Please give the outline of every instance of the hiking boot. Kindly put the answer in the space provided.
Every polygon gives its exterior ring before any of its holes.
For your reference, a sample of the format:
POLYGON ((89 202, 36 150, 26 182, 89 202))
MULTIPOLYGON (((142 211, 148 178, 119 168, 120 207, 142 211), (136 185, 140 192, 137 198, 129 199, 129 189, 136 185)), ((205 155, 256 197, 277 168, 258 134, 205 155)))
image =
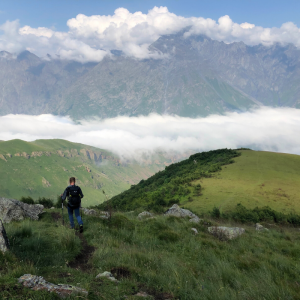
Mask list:
POLYGON ((83 225, 80 225, 80 233, 84 232, 83 231, 83 225))

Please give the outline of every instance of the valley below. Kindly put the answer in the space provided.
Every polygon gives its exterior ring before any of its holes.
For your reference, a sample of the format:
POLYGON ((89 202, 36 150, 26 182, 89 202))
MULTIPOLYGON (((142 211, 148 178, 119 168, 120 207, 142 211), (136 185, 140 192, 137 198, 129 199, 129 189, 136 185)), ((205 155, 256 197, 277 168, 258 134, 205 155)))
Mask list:
POLYGON ((57 196, 61 194, 68 185, 69 178, 73 176, 77 178, 77 184, 81 187, 84 192, 83 206, 97 205, 107 199, 105 197, 111 197, 129 188, 133 184, 137 184, 141 179, 146 179, 171 163, 185 157, 179 154, 171 156, 167 156, 163 153, 158 153, 151 157, 139 158, 139 161, 121 161, 118 156, 108 151, 85 145, 73 143, 63 140, 38 140, 34 142, 27 142, 20 140, 12 140, 5 142, 0 140, 0 195, 4 197, 18 199, 22 197, 31 197, 34 199, 41 197, 50 198, 56 201, 57 196), (105 190, 106 196, 103 194, 102 190, 105 190))

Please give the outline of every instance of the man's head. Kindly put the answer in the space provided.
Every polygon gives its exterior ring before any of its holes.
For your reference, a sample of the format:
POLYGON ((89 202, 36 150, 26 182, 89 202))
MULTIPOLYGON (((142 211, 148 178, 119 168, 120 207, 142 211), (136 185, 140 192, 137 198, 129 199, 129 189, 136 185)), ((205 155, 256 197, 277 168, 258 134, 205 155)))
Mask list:
POLYGON ((75 177, 71 177, 69 180, 70 184, 71 185, 75 185, 75 177))

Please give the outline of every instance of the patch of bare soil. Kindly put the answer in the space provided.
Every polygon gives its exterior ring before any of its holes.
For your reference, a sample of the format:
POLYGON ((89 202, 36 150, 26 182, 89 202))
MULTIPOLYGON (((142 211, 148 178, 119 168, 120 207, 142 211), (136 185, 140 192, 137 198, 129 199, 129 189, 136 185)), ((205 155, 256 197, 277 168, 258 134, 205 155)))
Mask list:
POLYGON ((174 296, 170 293, 157 291, 155 290, 142 285, 140 287, 140 292, 144 292, 149 295, 153 296, 155 300, 169 300, 174 299, 174 296))
POLYGON ((88 244, 84 236, 78 232, 75 232, 76 236, 78 236, 81 241, 82 245, 82 247, 81 251, 72 262, 68 263, 69 267, 79 270, 81 270, 86 272, 91 269, 92 266, 88 264, 88 262, 96 248, 93 246, 88 245, 88 244))
POLYGON ((52 219, 55 221, 57 221, 61 219, 61 214, 57 212, 51 212, 52 219))
POLYGON ((126 278, 130 277, 131 273, 130 272, 127 268, 121 267, 119 268, 113 268, 112 267, 111 272, 114 276, 116 278, 119 280, 119 279, 126 278))
POLYGON ((59 278, 67 278, 73 275, 70 275, 72 274, 65 272, 61 272, 63 273, 60 273, 56 276, 59 278))
POLYGON ((22 289, 23 291, 23 286, 21 286, 17 284, 13 286, 11 285, 2 284, 1 286, 0 284, 0 292, 9 292, 16 291, 21 292, 22 289))

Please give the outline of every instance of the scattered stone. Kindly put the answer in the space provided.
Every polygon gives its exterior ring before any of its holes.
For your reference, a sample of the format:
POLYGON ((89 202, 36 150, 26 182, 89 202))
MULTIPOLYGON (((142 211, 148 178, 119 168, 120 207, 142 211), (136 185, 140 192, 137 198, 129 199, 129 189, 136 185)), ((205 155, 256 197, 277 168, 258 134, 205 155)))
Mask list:
POLYGON ((110 216, 109 212, 105 211, 100 211, 99 214, 100 214, 100 218, 105 219, 109 219, 110 217, 110 216))
POLYGON ((12 221, 18 221, 23 220, 27 217, 31 218, 33 220, 37 220, 39 219, 39 215, 43 212, 44 206, 40 204, 34 204, 30 205, 14 199, 9 199, 0 197, 0 217, 4 223, 9 223, 12 221))
POLYGON ((141 292, 139 292, 133 296, 142 297, 148 298, 146 297, 151 298, 152 298, 154 297, 150 295, 145 292, 139 291, 141 292))
POLYGON ((197 215, 194 214, 190 211, 189 210, 180 208, 177 204, 174 204, 172 207, 165 212, 165 215, 168 216, 182 217, 183 218, 188 216, 189 217, 193 219, 193 218, 197 218, 199 219, 197 215))
POLYGON ((9 250, 9 240, 8 240, 6 232, 3 224, 1 220, 0 221, 0 251, 2 251, 2 253, 3 253, 9 250))
POLYGON ((55 209, 55 207, 51 207, 50 209, 55 209))
POLYGON ((265 228, 265 227, 258 223, 257 222, 255 226, 257 231, 269 231, 269 229, 265 228))
POLYGON ((81 208, 83 210, 84 214, 89 215, 97 215, 97 211, 93 209, 81 208))
POLYGON ((96 277, 96 278, 100 278, 103 277, 107 278, 112 281, 114 282, 118 282, 118 281, 113 275, 113 274, 107 271, 106 271, 102 273, 99 273, 96 277))
POLYGON ((49 187, 52 185, 48 182, 50 181, 47 181, 43 176, 42 179, 42 183, 44 187, 49 187))
POLYGON ((202 219, 201 219, 198 217, 193 217, 195 218, 192 218, 188 221, 190 222, 195 223, 199 223, 204 220, 202 219))
POLYGON ((4 155, 0 154, 0 159, 1 159, 7 162, 7 160, 4 155))
POLYGON ((46 290, 49 292, 55 292, 59 297, 64 298, 69 296, 72 294, 82 294, 86 296, 88 295, 88 292, 84 289, 74 286, 69 285, 61 284, 56 285, 52 283, 46 281, 43 277, 29 274, 24 274, 26 275, 21 276, 18 280, 19 283, 23 284, 23 286, 31 288, 33 290, 46 290))
POLYGON ((58 149, 56 153, 60 156, 63 157, 65 157, 65 153, 64 155, 63 151, 59 150, 58 149))
POLYGON ((35 151, 31 153, 31 157, 41 157, 43 154, 43 152, 41 151, 35 151))
POLYGON ((225 227, 219 226, 221 227, 214 226, 212 227, 208 227, 208 232, 212 234, 222 240, 224 239, 224 240, 228 239, 231 240, 241 235, 245 232, 245 229, 237 227, 225 227))
POLYGON ((191 228, 191 229, 196 236, 198 233, 197 229, 195 228, 191 228))
POLYGON ((150 218, 153 217, 153 214, 149 212, 145 211, 143 212, 138 215, 138 219, 141 220, 146 218, 150 218))
POLYGON ((100 211, 99 213, 100 215, 104 215, 109 216, 109 212, 105 211, 100 211))

